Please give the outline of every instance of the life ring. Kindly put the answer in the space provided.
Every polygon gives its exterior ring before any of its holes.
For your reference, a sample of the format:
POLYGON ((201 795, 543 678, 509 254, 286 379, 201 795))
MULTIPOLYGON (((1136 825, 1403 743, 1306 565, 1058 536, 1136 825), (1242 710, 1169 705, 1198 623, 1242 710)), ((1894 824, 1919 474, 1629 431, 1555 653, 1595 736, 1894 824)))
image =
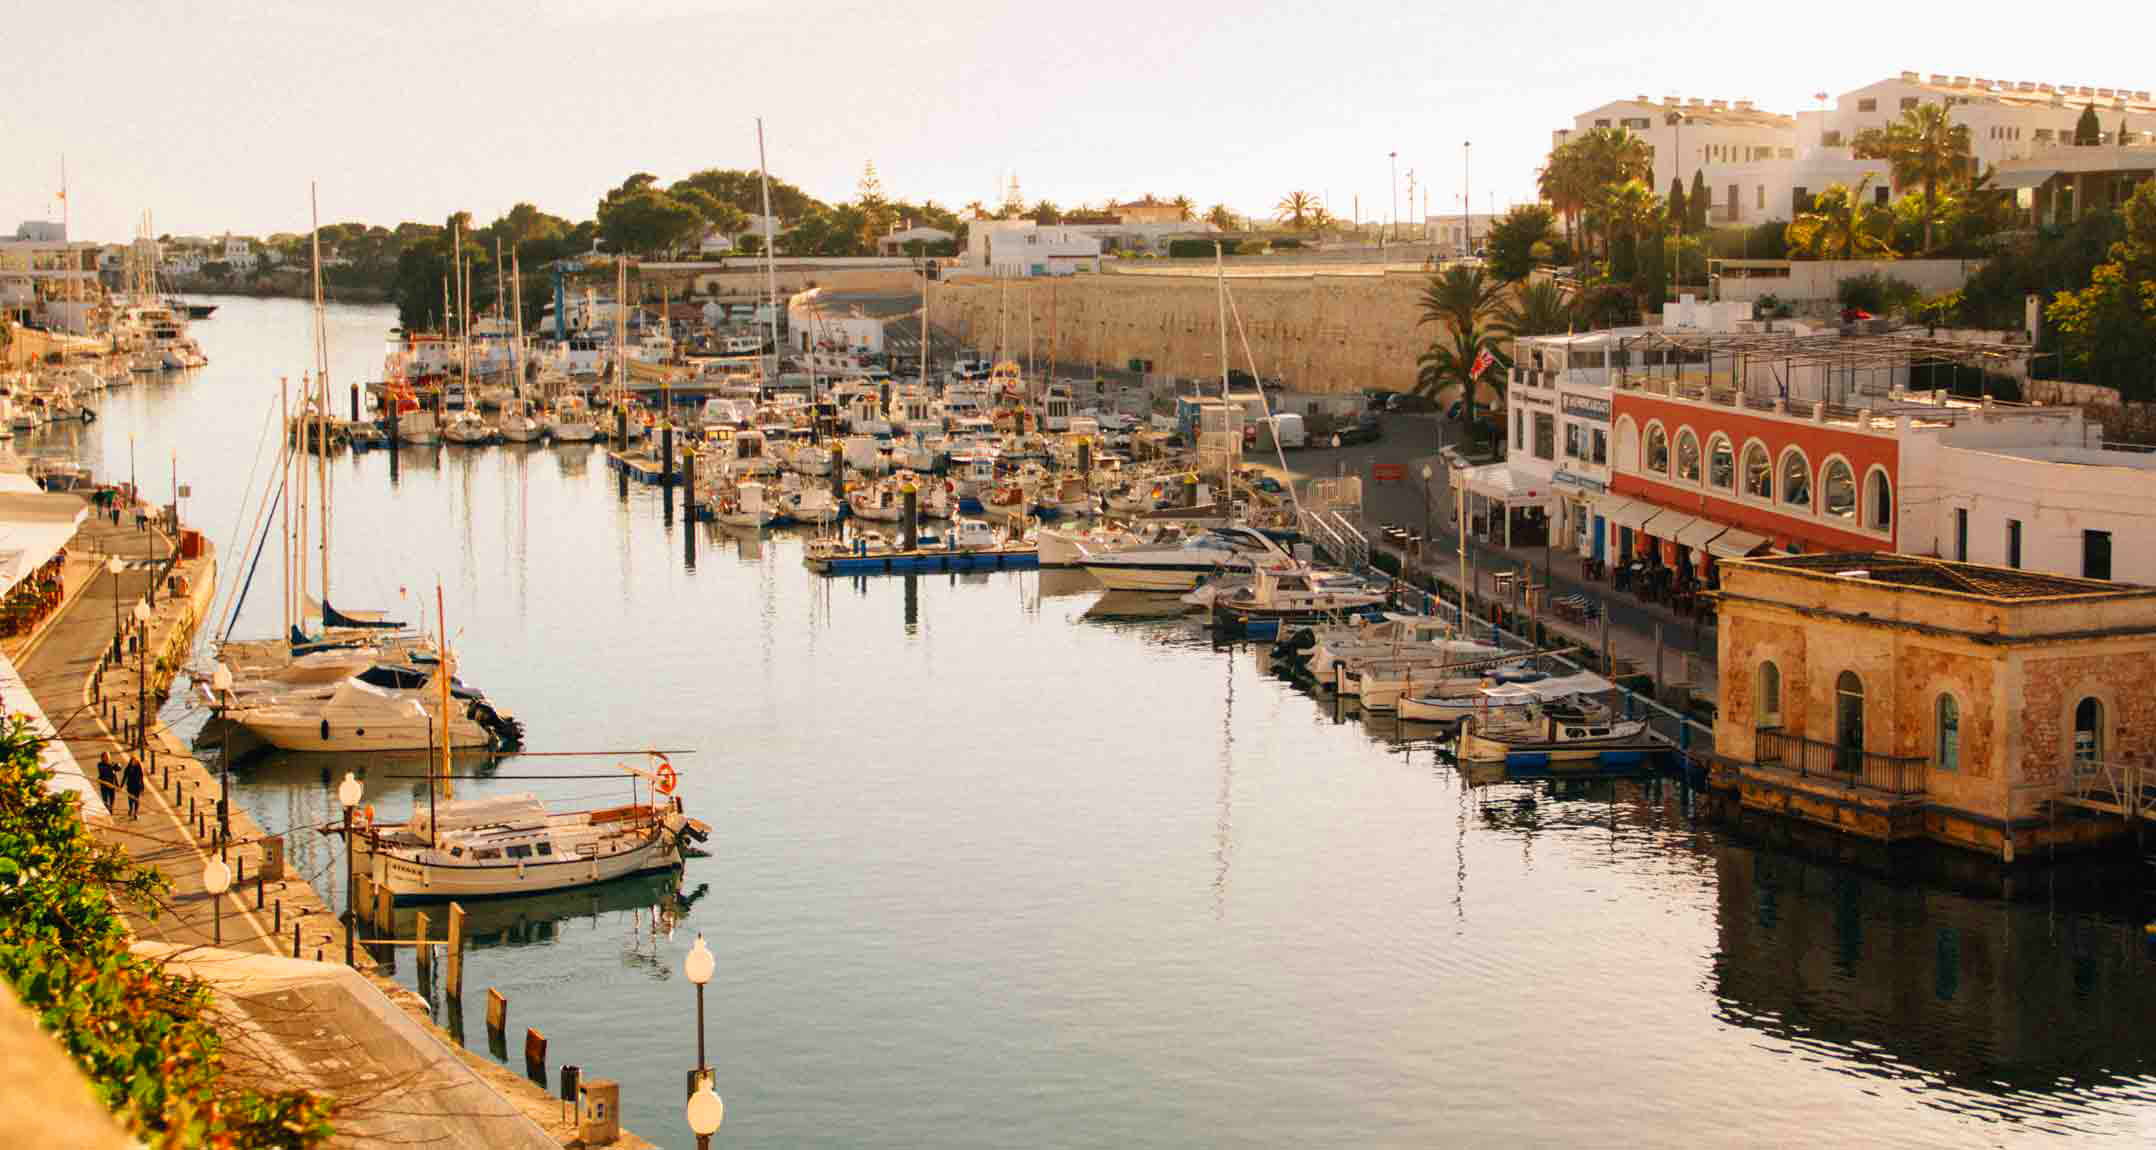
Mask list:
POLYGON ((655 773, 655 786, 660 793, 670 795, 674 792, 678 779, 675 769, 669 763, 662 761, 655 773))
POLYGON ((363 824, 370 826, 374 823, 375 815, 374 807, 369 803, 361 810, 361 817, 363 824))

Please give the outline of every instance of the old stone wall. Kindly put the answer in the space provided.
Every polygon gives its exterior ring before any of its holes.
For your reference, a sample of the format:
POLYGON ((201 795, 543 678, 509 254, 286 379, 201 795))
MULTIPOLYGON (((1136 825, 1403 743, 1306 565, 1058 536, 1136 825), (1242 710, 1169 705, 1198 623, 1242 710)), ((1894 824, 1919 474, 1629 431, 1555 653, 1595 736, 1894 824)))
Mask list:
MULTIPOLYGON (((935 327, 991 355, 1000 342, 1006 354, 1024 359, 1029 337, 1039 356, 1075 361, 1122 367, 1131 359, 1151 359, 1155 373, 1191 378, 1217 378, 1221 373, 1218 287, 1211 274, 1106 275, 1051 278, 959 278, 937 287, 931 311, 935 327)), ((1367 387, 1409 390, 1415 382, 1418 355, 1445 332, 1437 325, 1421 325, 1419 297, 1427 278, 1419 271, 1391 270, 1372 274, 1230 275, 1229 291, 1250 349, 1247 359, 1232 316, 1227 324, 1230 365, 1248 371, 1253 357, 1257 373, 1303 391, 1332 394, 1367 387)))
POLYGON ((2070 768, 2075 709, 2083 698, 2096 698, 2102 707, 2100 757, 2113 762, 2128 757, 2145 762, 2156 749, 2156 694, 2150 693, 2149 684, 2156 681, 2156 654, 2144 640, 2133 646, 2098 652, 2048 655, 2032 654, 2020 658, 2022 694, 2019 780, 2028 783, 2062 782, 2070 768))

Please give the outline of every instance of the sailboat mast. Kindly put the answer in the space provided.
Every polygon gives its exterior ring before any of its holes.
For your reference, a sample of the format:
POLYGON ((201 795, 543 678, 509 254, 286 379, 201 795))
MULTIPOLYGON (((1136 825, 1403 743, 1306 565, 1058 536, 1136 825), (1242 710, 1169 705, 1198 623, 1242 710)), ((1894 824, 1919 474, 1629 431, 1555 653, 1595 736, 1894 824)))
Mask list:
POLYGON ((291 438, 292 428, 289 406, 289 379, 280 377, 280 424, 284 431, 280 447, 280 488, 285 498, 279 500, 277 511, 282 535, 283 599, 282 634, 289 637, 294 622, 293 565, 289 490, 292 465, 291 438))
MULTIPOLYGON (((1233 427, 1227 414, 1233 402, 1230 394, 1227 325, 1227 305, 1224 268, 1224 250, 1220 241, 1216 240, 1216 277, 1218 308, 1219 352, 1222 371, 1223 433, 1233 432, 1233 427)), ((1240 442, 1239 438, 1227 433, 1223 446, 1223 484, 1219 503, 1224 510, 1232 504, 1232 492, 1235 454, 1240 442)))
POLYGON ((443 797, 453 797, 451 790, 451 737, 450 685, 453 669, 442 589, 438 582, 437 590, 438 625, 441 638, 438 666, 439 697, 441 717, 440 770, 439 791, 443 797))
POLYGON ((521 398, 525 372, 525 333, 522 325, 521 276, 520 262, 513 245, 510 250, 511 268, 511 289, 513 296, 514 327, 515 343, 512 363, 514 372, 513 392, 521 398))
MULTIPOLYGON (((770 385, 776 385, 780 358, 775 270, 774 226, 771 208, 763 126, 762 119, 756 118, 764 236, 764 247, 773 375, 770 385)), ((811 398, 814 398, 813 369, 811 379, 811 398)))
POLYGON ((921 334, 920 359, 920 384, 925 389, 928 382, 928 349, 931 331, 930 320, 930 279, 928 267, 924 265, 923 272, 921 334))
POLYGON ((330 592, 328 578, 330 547, 329 504, 329 482, 327 468, 327 415, 330 394, 327 361, 321 270, 321 256, 318 207, 315 188, 310 184, 310 210, 312 226, 313 286, 318 389, 315 426, 318 482, 322 505, 320 516, 320 547, 321 595, 326 615, 330 592))

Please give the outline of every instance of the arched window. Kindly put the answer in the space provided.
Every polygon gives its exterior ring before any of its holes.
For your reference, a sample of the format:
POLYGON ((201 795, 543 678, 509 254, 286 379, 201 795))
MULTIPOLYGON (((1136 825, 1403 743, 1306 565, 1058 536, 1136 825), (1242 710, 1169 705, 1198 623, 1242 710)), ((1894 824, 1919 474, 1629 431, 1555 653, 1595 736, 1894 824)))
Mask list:
POLYGON ((1700 480, 1701 472, 1700 444, 1697 437, 1691 429, 1687 428, 1680 431, 1676 445, 1676 479, 1696 483, 1700 480))
POLYGON ((1669 466, 1667 434, 1663 427, 1656 423, 1650 423, 1646 431, 1645 446, 1642 465, 1644 470, 1656 474, 1667 475, 1669 466))
POLYGON ((2074 768, 2077 772, 2094 771, 2102 761, 2104 752, 2103 705, 2098 699, 2084 698, 2077 704, 2074 714, 2073 758, 2074 768))
POLYGON ((1866 478, 1865 511, 1864 526, 1879 531, 1891 531, 1894 523, 1894 512, 1892 488, 1886 472, 1883 468, 1875 466, 1868 473, 1866 478))
POLYGON ((1790 448, 1784 452, 1781 462, 1781 501, 1784 506, 1809 509, 1812 501, 1812 479, 1808 460, 1800 449, 1790 448))
POLYGON ((1615 463, 1622 469, 1631 469, 1637 466, 1639 437, 1637 426, 1629 416, 1623 416, 1617 420, 1615 429, 1616 449, 1615 463))
POLYGON ((1838 676, 1836 684, 1836 733, 1837 761, 1840 769, 1854 772, 1861 768, 1865 742, 1864 719, 1864 688, 1860 677, 1854 672, 1845 670, 1838 676))
POLYGON ((1727 491, 1734 489, 1735 461, 1731 441, 1725 436, 1717 434, 1711 440, 1708 455, 1707 480, 1708 486, 1727 491))
POLYGON ((1846 461, 1837 457, 1829 460, 1823 469, 1820 481, 1821 509, 1828 516, 1853 521, 1857 511, 1857 492, 1852 469, 1846 461))
POLYGON ((1959 771, 1959 708, 1957 700, 1951 694, 1940 694, 1935 705, 1935 766, 1948 771, 1959 771))
POLYGON ((1778 728, 1781 724, 1781 678, 1777 665, 1771 661, 1764 661, 1759 666, 1757 675, 1758 716, 1756 726, 1762 729, 1778 728))
POLYGON ((1766 447, 1758 442, 1748 443, 1745 449, 1743 469, 1746 494, 1763 499, 1771 499, 1773 495, 1771 467, 1766 447))

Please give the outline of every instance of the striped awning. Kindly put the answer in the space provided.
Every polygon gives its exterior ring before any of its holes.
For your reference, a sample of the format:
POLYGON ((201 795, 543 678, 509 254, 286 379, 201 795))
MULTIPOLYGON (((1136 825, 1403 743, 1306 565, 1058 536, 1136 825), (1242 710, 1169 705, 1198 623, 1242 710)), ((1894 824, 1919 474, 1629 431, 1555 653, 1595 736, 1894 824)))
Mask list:
POLYGON ((1732 527, 1707 543, 1706 548, 1709 553, 1719 558, 1740 559, 1748 556, 1770 542, 1767 538, 1732 527))

